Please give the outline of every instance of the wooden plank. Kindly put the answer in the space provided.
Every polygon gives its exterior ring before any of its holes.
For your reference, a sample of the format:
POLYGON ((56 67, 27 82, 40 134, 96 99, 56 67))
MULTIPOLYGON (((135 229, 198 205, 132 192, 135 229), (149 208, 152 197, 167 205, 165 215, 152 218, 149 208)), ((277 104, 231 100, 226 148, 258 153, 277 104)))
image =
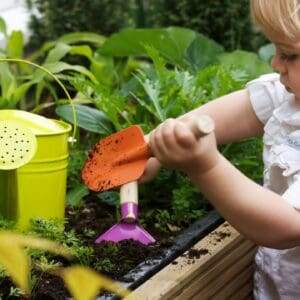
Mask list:
MULTIPOLYGON (((237 291, 227 299, 234 300, 239 300, 246 299, 248 300, 253 299, 252 292, 253 286, 252 282, 250 282, 242 286, 241 289, 237 291)), ((224 300, 226 299, 221 299, 224 300)))
MULTIPOLYGON (((202 250, 207 249, 209 253, 196 259, 190 258, 188 251, 182 256, 176 259, 176 264, 170 264, 147 281, 130 295, 145 300, 155 300, 180 299, 192 299, 182 297, 183 294, 187 295, 187 291, 191 291, 198 284, 204 288, 212 280, 216 280, 215 284, 221 287, 225 283, 217 282, 218 276, 221 272, 225 272, 229 265, 240 265, 235 257, 240 257, 241 263, 240 268, 247 268, 245 262, 249 260, 248 265, 251 264, 252 259, 255 248, 254 244, 242 237, 235 229, 226 222, 196 244, 193 249, 202 250), (249 253, 246 260, 241 257, 244 253, 249 253)), ((226 273, 227 280, 233 279, 226 273)), ((237 273, 242 269, 236 269, 236 277, 237 273)), ((125 300, 131 300, 130 296, 125 300)), ((199 287, 195 290, 199 291, 199 287)), ((199 299, 206 299, 200 297, 199 299)))
POLYGON ((248 292, 252 293, 253 286, 252 281, 253 283, 253 269, 254 271, 253 264, 252 264, 239 273, 229 282, 221 289, 214 294, 211 298, 212 300, 223 299, 232 299, 243 289, 247 286, 249 287, 248 292))
MULTIPOLYGON (((208 269, 204 266, 201 267, 203 273, 199 276, 195 276, 189 284, 180 291, 179 295, 176 295, 178 299, 190 299, 195 296, 201 295, 202 299, 210 299, 215 294, 219 291, 223 289, 225 285, 230 285, 235 278, 240 277, 240 273, 247 267, 252 264, 254 251, 253 244, 246 240, 243 240, 240 244, 229 252, 222 253, 225 255, 208 269)), ((237 289, 240 287, 231 285, 231 289, 237 289)), ((239 280, 236 284, 240 285, 239 280)))

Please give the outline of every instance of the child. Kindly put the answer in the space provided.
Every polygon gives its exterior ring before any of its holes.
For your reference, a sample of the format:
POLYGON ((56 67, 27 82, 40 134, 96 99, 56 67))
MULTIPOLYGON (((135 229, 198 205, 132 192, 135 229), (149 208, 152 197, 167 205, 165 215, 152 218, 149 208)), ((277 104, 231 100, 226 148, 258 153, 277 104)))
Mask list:
POLYGON ((227 220, 245 236, 261 246, 256 255, 256 265, 254 295, 255 299, 300 299, 300 0, 250 0, 252 17, 276 47, 276 53, 271 64, 279 74, 268 74, 248 83, 246 88, 215 100, 176 119, 168 119, 149 135, 150 144, 156 159, 151 159, 140 182, 144 182, 153 177, 160 164, 185 172, 196 186, 211 202, 225 219, 227 220), (264 149, 263 155, 265 167, 263 187, 250 180, 240 172, 218 152, 216 145, 250 137, 263 135, 264 149), (209 115, 214 119, 216 128, 213 133, 197 140, 186 125, 186 121, 203 114, 209 115))

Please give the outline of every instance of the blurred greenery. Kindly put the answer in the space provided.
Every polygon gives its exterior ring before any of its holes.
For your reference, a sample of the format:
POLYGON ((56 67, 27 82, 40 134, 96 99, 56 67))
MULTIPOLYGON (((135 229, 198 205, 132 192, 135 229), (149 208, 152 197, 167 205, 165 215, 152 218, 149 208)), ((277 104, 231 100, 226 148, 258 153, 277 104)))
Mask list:
POLYGON ((77 0, 26 0, 28 7, 33 8, 30 23, 30 27, 32 30, 31 43, 36 46, 40 45, 44 42, 54 40, 64 34, 72 32, 82 32, 87 31, 96 33, 107 36, 118 31, 123 28, 134 26, 134 13, 136 9, 136 4, 134 0, 112 0, 87 0, 83 1, 77 0))
POLYGON ((31 42, 37 46, 47 40, 57 39, 60 35, 71 32, 81 31, 90 31, 108 36, 125 28, 151 28, 175 26, 188 28, 211 38, 223 46, 227 50, 231 51, 235 49, 253 50, 256 51, 261 46, 266 43, 266 39, 256 28, 252 26, 249 13, 249 0, 212 0, 208 1, 200 0, 115 0, 111 1, 107 0, 89 0, 83 1, 75 0, 27 0, 28 7, 34 7, 31 19, 30 26, 33 32, 31 42))

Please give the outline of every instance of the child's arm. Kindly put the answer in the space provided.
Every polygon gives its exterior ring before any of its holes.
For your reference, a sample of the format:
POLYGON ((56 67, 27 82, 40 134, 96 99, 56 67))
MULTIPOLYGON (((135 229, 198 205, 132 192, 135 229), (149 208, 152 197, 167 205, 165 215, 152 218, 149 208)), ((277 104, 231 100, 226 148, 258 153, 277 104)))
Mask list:
MULTIPOLYGON (((191 119, 197 118, 198 115, 205 114, 209 115, 214 119, 215 125, 215 134, 218 144, 228 143, 231 142, 254 136, 260 136, 263 132, 263 125, 257 118, 252 107, 248 90, 244 89, 221 97, 179 117, 178 120, 185 122, 191 119)), ((144 183, 152 179, 158 171, 160 167, 160 163, 152 157, 148 162, 143 175, 139 181, 140 183, 144 183)), ((148 142, 148 135, 145 137, 148 142)))
POLYGON ((250 99, 249 91, 245 89, 221 97, 209 102, 206 104, 178 118, 180 120, 184 122, 190 119, 196 118, 199 115, 206 114, 212 117, 215 123, 215 133, 217 144, 222 144, 236 141, 255 136, 261 136, 263 133, 263 124, 258 119, 251 104, 250 99))
POLYGON ((283 249, 298 246, 300 245, 300 213, 277 194, 262 187, 249 179, 240 172, 222 156, 220 156, 218 163, 208 171, 203 173, 199 172, 193 172, 188 174, 192 181, 197 187, 211 202, 223 217, 243 234, 257 244, 273 248, 283 249))
MULTIPOLYGON (((250 180, 240 172, 218 152, 216 145, 216 140, 214 134, 210 134, 197 140, 185 124, 177 120, 169 119, 152 132, 150 136, 150 141, 152 150, 156 158, 165 166, 185 172, 201 192, 206 196, 225 219, 227 220, 243 234, 258 244, 274 248, 287 248, 300 245, 300 213, 291 206, 280 196, 258 185, 250 180)), ((240 126, 237 121, 236 126, 240 126)))

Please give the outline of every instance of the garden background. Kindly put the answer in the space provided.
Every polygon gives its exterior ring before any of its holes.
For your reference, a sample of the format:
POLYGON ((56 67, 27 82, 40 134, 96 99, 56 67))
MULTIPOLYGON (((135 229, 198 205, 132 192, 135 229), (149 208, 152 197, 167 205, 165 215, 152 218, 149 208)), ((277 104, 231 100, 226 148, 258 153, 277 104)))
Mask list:
MULTIPOLYGON (((0 19, 0 29, 5 39, 5 46, 0 51, 0 58, 26 59, 47 69, 61 80, 69 92, 76 109, 77 121, 76 143, 70 146, 66 206, 66 220, 32 220, 31 234, 40 238, 46 238, 60 243, 72 250, 79 264, 93 269, 112 278, 114 273, 120 256, 118 245, 108 245, 104 250, 106 257, 98 257, 92 241, 99 235, 98 226, 75 228, 75 223, 82 218, 87 218, 86 212, 97 203, 109 211, 110 222, 106 228, 119 221, 119 194, 116 190, 99 193, 91 192, 82 182, 80 174, 89 151, 99 139, 135 124, 140 125, 146 134, 167 118, 178 116, 215 98, 244 87, 247 82, 265 73, 273 72, 269 64, 275 49, 251 23, 249 12, 249 0, 180 1, 162 0, 119 0, 113 1, 27 0, 27 7, 31 14, 29 40, 25 42, 22 30, 8 31, 4 19, 0 19), (61 222, 65 224, 66 231, 61 231, 61 222)), ((184 174, 163 168, 152 182, 140 187, 140 223, 154 232, 170 239, 213 209, 208 202, 191 184, 184 174)), ((15 63, 0 63, 1 87, 0 109, 21 109, 51 118, 60 118, 74 125, 72 109, 64 92, 58 84, 41 71, 26 65, 15 63)), ((262 148, 261 139, 254 138, 220 147, 221 152, 240 170, 254 180, 262 180, 261 152, 262 148)), ((54 254, 43 251, 29 250, 28 254, 34 262, 29 282, 31 295, 36 294, 39 283, 44 273, 66 264, 54 254)), ((18 232, 15 222, 2 218, 0 227, 18 232)), ((21 291, 10 286, 1 293, 20 298, 21 291)), ((125 258, 122 262, 126 267, 122 274, 134 267, 138 263, 125 258)), ((4 269, 1 276, 2 283, 7 282, 8 275, 4 269)))

